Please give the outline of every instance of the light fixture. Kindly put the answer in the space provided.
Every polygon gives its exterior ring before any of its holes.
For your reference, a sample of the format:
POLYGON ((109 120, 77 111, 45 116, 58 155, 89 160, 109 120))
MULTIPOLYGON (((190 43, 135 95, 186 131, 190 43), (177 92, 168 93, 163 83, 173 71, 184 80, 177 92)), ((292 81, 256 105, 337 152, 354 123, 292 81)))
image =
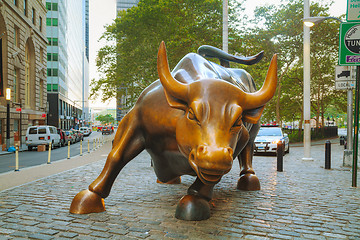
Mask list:
POLYGON ((336 20, 340 22, 341 22, 343 21, 338 18, 334 17, 323 17, 319 16, 321 17, 309 17, 303 18, 303 22, 305 26, 309 27, 313 27, 314 25, 322 22, 328 19, 332 19, 336 20))
POLYGON ((6 88, 6 100, 9 100, 7 101, 11 100, 11 88, 6 88))

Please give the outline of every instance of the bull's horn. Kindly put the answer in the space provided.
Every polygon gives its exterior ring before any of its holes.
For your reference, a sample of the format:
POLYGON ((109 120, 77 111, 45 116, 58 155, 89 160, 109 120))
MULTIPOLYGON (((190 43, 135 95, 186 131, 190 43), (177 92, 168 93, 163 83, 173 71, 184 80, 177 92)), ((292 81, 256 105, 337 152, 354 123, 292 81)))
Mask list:
POLYGON ((277 56, 278 55, 274 54, 269 67, 266 78, 261 89, 256 92, 252 93, 246 93, 245 95, 244 104, 241 106, 246 109, 252 109, 257 108, 266 104, 274 95, 277 85, 277 56))
POLYGON ((159 48, 157 60, 157 67, 160 80, 166 92, 172 96, 173 97, 186 101, 187 99, 187 85, 179 82, 171 75, 168 63, 165 44, 164 41, 162 41, 159 48))

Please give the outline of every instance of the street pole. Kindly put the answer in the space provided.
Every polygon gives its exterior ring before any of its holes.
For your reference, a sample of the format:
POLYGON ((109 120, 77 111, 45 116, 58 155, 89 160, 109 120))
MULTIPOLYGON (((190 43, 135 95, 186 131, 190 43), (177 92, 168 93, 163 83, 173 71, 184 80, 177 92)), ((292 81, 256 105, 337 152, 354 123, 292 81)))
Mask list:
MULTIPOLYGON (((303 85, 303 103, 304 125, 304 156, 302 160, 310 161, 314 159, 311 156, 311 137, 310 114, 310 76, 311 78, 310 71, 310 28, 303 24, 304 30, 304 43, 303 56, 304 54, 303 61, 303 76, 304 80, 303 85)), ((309 18, 310 14, 309 0, 304 0, 304 18, 309 18)))
POLYGON ((223 0, 223 51, 227 53, 228 51, 228 0, 223 0))
POLYGON ((7 107, 6 124, 6 148, 8 149, 10 146, 10 101, 7 101, 7 107))
POLYGON ((360 71, 360 67, 358 66, 357 65, 356 76, 356 80, 355 99, 355 103, 354 122, 354 134, 353 151, 353 155, 352 174, 352 187, 357 187, 357 170, 358 150, 358 137, 359 117, 359 93, 360 71))

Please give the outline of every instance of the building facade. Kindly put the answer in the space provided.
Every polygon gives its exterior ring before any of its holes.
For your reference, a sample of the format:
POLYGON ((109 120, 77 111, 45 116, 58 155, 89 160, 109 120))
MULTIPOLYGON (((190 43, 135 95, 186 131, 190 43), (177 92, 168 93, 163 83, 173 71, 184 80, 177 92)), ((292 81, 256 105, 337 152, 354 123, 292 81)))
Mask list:
POLYGON ((14 141, 19 141, 23 142, 27 127, 33 125, 46 124, 46 108, 47 104, 46 85, 46 53, 47 49, 46 26, 46 15, 45 0, 0 0, 0 107, 0 138, 1 144, 5 144, 6 131, 8 128, 6 125, 6 119, 10 119, 9 129, 10 135, 10 145, 14 145, 14 141), (10 87, 11 93, 11 98, 8 102, 5 98, 5 89, 10 87), (9 104, 10 110, 6 111, 9 104))
POLYGON ((48 124, 64 129, 76 128, 86 124, 89 118, 88 96, 89 92, 89 76, 88 72, 89 64, 89 56, 88 52, 89 44, 88 37, 89 39, 89 0, 46 0, 46 7, 48 11, 46 16, 48 45, 47 50, 47 96, 49 104, 49 111, 48 124))

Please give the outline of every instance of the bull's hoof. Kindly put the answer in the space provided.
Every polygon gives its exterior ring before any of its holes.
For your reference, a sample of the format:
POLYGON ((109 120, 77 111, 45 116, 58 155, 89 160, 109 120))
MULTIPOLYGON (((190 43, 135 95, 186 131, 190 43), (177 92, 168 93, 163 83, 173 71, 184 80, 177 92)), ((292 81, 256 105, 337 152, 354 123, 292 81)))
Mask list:
POLYGON ((80 214, 97 213, 105 211, 105 208, 104 199, 102 198, 97 194, 89 190, 83 190, 76 195, 73 200, 70 207, 70 213, 76 214, 80 214))
POLYGON ((248 174, 241 175, 240 179, 238 180, 237 189, 247 191, 255 191, 260 190, 260 183, 258 177, 255 175, 250 173, 246 173, 248 174))
POLYGON ((175 216, 178 219, 190 221, 196 221, 205 220, 209 218, 210 218, 210 207, 208 201, 198 196, 192 195, 184 195, 186 196, 182 197, 177 206, 175 216))
POLYGON ((180 184, 181 182, 181 177, 178 177, 174 178, 174 179, 167 182, 163 182, 158 179, 157 178, 157 183, 164 184, 180 184))

